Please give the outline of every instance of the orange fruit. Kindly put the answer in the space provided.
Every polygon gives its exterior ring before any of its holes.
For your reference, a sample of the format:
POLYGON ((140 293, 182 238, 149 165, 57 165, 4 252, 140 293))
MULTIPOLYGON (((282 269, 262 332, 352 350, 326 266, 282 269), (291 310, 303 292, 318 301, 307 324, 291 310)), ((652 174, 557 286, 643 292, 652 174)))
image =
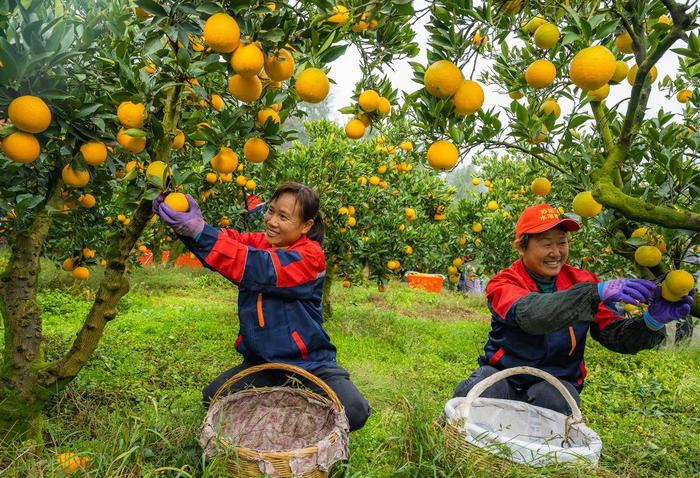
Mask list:
POLYGON ((228 147, 221 147, 219 153, 211 159, 211 165, 214 170, 220 173, 225 173, 223 174, 232 173, 238 165, 238 154, 228 147))
POLYGON ((257 76, 250 76, 248 77, 236 74, 229 78, 228 83, 228 88, 231 95, 240 101, 247 103, 253 102, 260 98, 262 91, 262 84, 260 80, 257 76))
POLYGON ((552 98, 548 98, 542 103, 538 111, 543 114, 545 117, 553 113, 555 119, 559 118, 561 113, 561 109, 559 105, 556 100, 552 98))
POLYGON ((606 83, 601 87, 595 90, 589 90, 586 95, 593 101, 598 102, 603 101, 608 95, 610 90, 610 86, 606 83))
POLYGON ((261 128, 265 127, 269 118, 273 124, 280 124, 281 120, 279 114, 271 108, 265 108, 267 109, 260 110, 257 114, 257 126, 261 128))
POLYGON ((333 14, 327 18, 327 22, 333 23, 339 25, 343 24, 347 22, 349 18, 349 12, 346 6, 341 5, 337 5, 333 7, 333 14))
POLYGON ((76 267, 72 272, 73 277, 77 280, 87 280, 90 274, 89 269, 85 267, 81 266, 80 267, 76 267))
POLYGON ((615 45, 620 52, 624 54, 630 54, 634 52, 634 48, 633 41, 629 33, 630 32, 625 31, 616 37, 615 41, 615 45))
POLYGON ((231 66, 236 73, 248 77, 257 75, 262 70, 264 63, 264 55, 258 46, 253 43, 248 44, 242 44, 232 54, 230 62, 231 66))
POLYGON ((217 94, 213 94, 211 98, 211 104, 213 108, 217 111, 221 111, 225 106, 224 100, 223 100, 221 96, 217 94))
POLYGON ((690 292, 693 288, 695 284, 694 277, 689 272, 682 270, 671 270, 666 276, 662 284, 662 297, 671 302, 677 302, 690 292))
POLYGON ((145 149, 146 143, 146 137, 136 137, 127 135, 124 129, 120 129, 120 131, 118 132, 116 140, 125 150, 132 153, 137 154, 141 152, 145 149))
POLYGON ((537 15, 531 19, 523 26, 523 30, 530 34, 534 34, 540 26, 544 25, 548 21, 541 15, 537 15))
POLYGON ((546 22, 537 28, 534 35, 534 42, 538 48, 546 50, 550 49, 556 45, 560 37, 560 32, 556 25, 546 22))
POLYGON ((107 155, 107 149, 103 143, 98 141, 91 141, 80 146, 80 151, 84 159, 87 164, 96 166, 102 164, 106 161, 107 155))
POLYGON ((268 145, 264 139, 256 137, 254 138, 250 138, 245 142, 243 151, 245 159, 253 163, 262 163, 268 158, 270 150, 268 145))
POLYGON ((619 83, 626 78, 629 69, 627 65, 624 61, 618 60, 616 63, 616 67, 615 72, 612 77, 610 81, 614 83, 619 83))
POLYGON ((84 194, 80 196, 78 200, 81 205, 86 208, 90 208, 94 207, 96 203, 96 199, 93 195, 88 193, 89 194, 84 194))
POLYGON ((134 103, 130 101, 126 101, 119 104, 117 111, 117 117, 120 123, 125 129, 136 128, 141 129, 148 116, 144 104, 140 103, 134 103))
POLYGON ((71 271, 75 268, 74 259, 72 258, 68 258, 63 261, 62 266, 63 270, 66 271, 71 271))
POLYGON ((653 246, 639 246, 635 251, 634 257, 635 261, 638 264, 644 267, 654 267, 658 265, 661 261, 662 257, 662 253, 657 247, 653 246))
POLYGON ((256 188, 256 182, 253 180, 248 180, 246 183, 245 188, 252 191, 253 190, 256 188))
POLYGON ((592 217, 598 215, 602 209, 602 204, 599 203, 594 199, 591 191, 585 191, 576 195, 573 201, 573 209, 575 213, 582 217, 592 217))
POLYGON ((352 119, 346 124, 345 128, 345 132, 347 137, 354 140, 359 139, 363 137, 365 133, 365 125, 358 119, 352 119))
POLYGON ((456 146, 451 142, 447 140, 438 140, 431 144, 427 152, 428 163, 435 169, 442 170, 448 170, 453 168, 457 163, 459 156, 459 152, 456 146))
POLYGON ((217 175, 214 173, 207 173, 205 177, 205 180, 210 184, 215 184, 217 181, 217 175))
POLYGON ((684 89, 680 91, 679 91, 676 97, 679 102, 682 103, 687 103, 692 96, 692 91, 688 89, 684 89))
POLYGON ((20 163, 28 163, 32 162, 38 158, 41 152, 39 142, 33 134, 18 131, 7 136, 2 142, 0 146, 7 157, 13 161, 20 163))
POLYGON ((64 183, 69 186, 76 187, 83 187, 87 185, 90 179, 88 170, 78 171, 72 168, 70 164, 67 164, 62 170, 62 178, 64 183))
POLYGON ((361 109, 366 112, 373 112, 378 108, 380 96, 375 90, 370 89, 364 91, 360 94, 358 99, 358 103, 361 109))
POLYGON ((551 189, 551 183, 547 178, 539 177, 532 181, 531 186, 531 190, 533 194, 544 197, 549 193, 551 189))
POLYGON ((172 141, 171 148, 174 150, 179 150, 183 148, 185 143, 186 138, 184 133, 180 130, 178 129, 172 141))
POLYGON ((430 95, 440 98, 450 97, 456 93, 462 80, 462 73, 455 64, 448 60, 440 60, 430 65, 426 70, 424 76, 424 86, 430 95))
POLYGON ((152 161, 148 166, 146 170, 146 177, 149 182, 156 186, 162 187, 165 183, 167 178, 168 172, 168 165, 162 161, 152 161), (160 185, 156 184, 153 178, 158 178, 160 181, 160 185))
POLYGON ((328 94, 330 88, 330 84, 325 74, 322 70, 315 68, 308 68, 298 75, 295 85, 296 92, 301 100, 311 103, 318 103, 324 100, 328 94))
POLYGON ((164 203, 174 210, 178 212, 185 212, 189 211, 189 203, 185 194, 177 192, 169 193, 164 200, 164 203))
POLYGON ((462 80, 457 90, 452 98, 456 113, 461 116, 471 115, 480 109, 484 102, 484 93, 482 88, 477 82, 470 80, 462 80))
POLYGON ((204 25, 203 32, 204 40, 213 51, 220 53, 231 53, 238 47, 240 39, 240 28, 234 18, 225 13, 216 13, 208 18, 204 25))
POLYGON ((575 55, 570 65, 570 78, 575 85, 582 89, 589 90, 595 90, 601 87, 612 79, 617 67, 617 63, 612 53, 604 46, 599 45, 582 49, 575 55))
POLYGON ((285 49, 281 49, 275 54, 266 56, 264 62, 264 71, 271 80, 276 81, 287 81, 293 74, 295 66, 295 61, 291 54, 285 49))
POLYGON ((246 177, 242 175, 238 175, 236 179, 236 184, 239 186, 243 187, 247 184, 247 180, 248 181, 246 177))
POLYGON ((25 95, 13 99, 9 105, 7 112, 9 119, 17 129, 29 133, 40 133, 46 130, 49 126, 51 122, 51 111, 43 100, 38 97, 29 95, 25 95))
POLYGON ((384 97, 380 97, 378 103, 377 110, 376 110, 381 116, 385 116, 389 114, 391 111, 391 105, 390 101, 386 98, 384 97))
POLYGON ((552 85, 556 76, 556 66, 551 62, 544 59, 538 59, 531 63, 528 67, 525 73, 525 79, 528 85, 534 88, 543 88, 552 85))

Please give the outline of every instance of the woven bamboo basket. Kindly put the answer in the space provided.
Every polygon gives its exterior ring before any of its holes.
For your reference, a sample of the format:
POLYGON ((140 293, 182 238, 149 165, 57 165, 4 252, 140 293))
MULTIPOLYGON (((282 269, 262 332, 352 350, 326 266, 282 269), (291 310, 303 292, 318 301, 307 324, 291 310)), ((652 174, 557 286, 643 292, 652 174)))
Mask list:
MULTIPOLYGON (((468 462, 472 468, 487 470, 491 474, 497 475, 511 473, 515 470, 519 470, 525 474, 539 473, 543 476, 555 476, 559 478, 580 476, 582 467, 565 464, 550 468, 551 472, 525 464, 515 462, 472 444, 465 440, 463 431, 465 423, 464 419, 450 423, 443 414, 439 422, 443 427, 446 453, 454 462, 468 462)), ((537 376, 548 382, 558 390, 563 396, 572 410, 572 423, 582 423, 584 419, 577 404, 566 388, 555 378, 543 371, 529 367, 515 367, 502 371, 489 377, 475 385, 466 398, 472 402, 478 398, 486 389, 497 381, 512 375, 525 373, 537 376)), ((585 476, 608 478, 617 478, 615 474, 597 466, 585 466, 585 476)))
MULTIPOLYGON (((284 478, 328 478, 328 471, 323 471, 316 465, 313 470, 301 475, 293 474, 290 464, 290 459, 313 455, 319 452, 319 447, 312 445, 299 449, 278 452, 260 451, 236 445, 220 436, 217 443, 220 447, 225 449, 226 454, 215 459, 226 461, 226 466, 232 477, 241 478, 249 478, 262 476, 258 462, 263 461, 272 466, 279 477, 284 478)), ((244 378, 257 372, 269 370, 280 370, 289 372, 306 379, 320 388, 328 396, 325 397, 306 388, 276 387, 262 387, 245 389, 234 393, 237 397, 245 397, 255 401, 262 394, 286 389, 323 403, 328 407, 333 407, 339 414, 344 414, 344 410, 336 393, 321 379, 299 367, 281 363, 268 363, 248 368, 231 377, 218 389, 211 402, 210 407, 233 385, 244 378)), ((328 442, 332 444, 341 438, 334 431, 327 435, 328 442)))

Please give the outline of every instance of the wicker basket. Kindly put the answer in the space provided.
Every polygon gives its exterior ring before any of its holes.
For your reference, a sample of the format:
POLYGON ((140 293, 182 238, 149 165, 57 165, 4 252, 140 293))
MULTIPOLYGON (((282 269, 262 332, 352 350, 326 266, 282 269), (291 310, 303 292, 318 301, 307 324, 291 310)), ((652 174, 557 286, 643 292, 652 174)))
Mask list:
MULTIPOLYGON (((531 466, 541 466, 549 464, 568 467, 573 459, 566 454, 571 450, 586 450, 595 464, 600 452, 601 443, 596 433, 586 427, 580 410, 570 393, 556 378, 541 370, 528 367, 513 367, 499 372, 477 383, 464 398, 453 399, 445 406, 445 431, 446 447, 453 457, 460 457, 479 462, 496 471, 521 467, 532 470, 531 466), (481 393, 498 381, 517 374, 532 374, 548 382, 561 393, 572 411, 571 417, 526 403, 500 399, 480 398, 481 393), (548 448, 538 444, 539 437, 545 438, 544 444, 554 444, 557 436, 573 448, 548 448), (518 430, 529 430, 533 435, 518 430), (557 433, 548 438, 553 431, 557 433)), ((576 457, 585 456, 581 451, 581 455, 573 453, 576 457)), ((596 467, 589 465, 589 470, 596 467)))
MULTIPOLYGON (((328 472, 315 465, 303 474, 294 474, 289 461, 312 457, 319 453, 318 442, 302 448, 283 451, 261 451, 236 445, 222 436, 217 436, 217 448, 222 452, 215 457, 216 460, 224 460, 231 476, 245 478, 262 476, 261 462, 271 476, 286 478, 296 477, 311 478, 328 478, 328 472)), ((348 428, 344 410, 340 401, 335 392, 322 380, 302 368, 287 364, 277 363, 269 363, 248 368, 231 377, 218 390, 212 399, 205 423, 209 419, 213 406, 233 384, 248 376, 261 371, 278 370, 287 371, 304 378, 316 385, 327 394, 327 398, 316 393, 307 388, 279 387, 266 387, 250 388, 228 395, 238 400, 248 400, 258 403, 263 394, 283 392, 289 394, 302 395, 310 401, 319 402, 329 409, 333 409, 340 419, 339 432, 332 431, 325 438, 325 443, 342 445, 347 458, 347 440, 348 428)), ((328 469, 332 466, 330 462, 328 469)))

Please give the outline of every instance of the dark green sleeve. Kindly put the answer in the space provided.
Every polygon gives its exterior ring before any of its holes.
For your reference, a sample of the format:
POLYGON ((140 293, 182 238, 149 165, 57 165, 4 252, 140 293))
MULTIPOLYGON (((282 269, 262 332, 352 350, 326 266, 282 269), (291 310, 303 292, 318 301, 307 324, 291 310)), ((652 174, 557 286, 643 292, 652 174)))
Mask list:
POLYGON ((641 317, 634 317, 632 318, 622 318, 609 323, 605 328, 601 330, 597 323, 592 325, 590 329, 591 336, 605 347, 615 352, 626 354, 634 354, 642 350, 654 348, 660 345, 666 336, 665 327, 657 331, 650 329, 641 317))
POLYGON ((559 330, 579 322, 594 322, 600 301, 596 283, 579 283, 566 290, 550 293, 531 293, 515 302, 508 312, 514 314, 515 321, 522 330, 533 335, 541 335, 559 330))

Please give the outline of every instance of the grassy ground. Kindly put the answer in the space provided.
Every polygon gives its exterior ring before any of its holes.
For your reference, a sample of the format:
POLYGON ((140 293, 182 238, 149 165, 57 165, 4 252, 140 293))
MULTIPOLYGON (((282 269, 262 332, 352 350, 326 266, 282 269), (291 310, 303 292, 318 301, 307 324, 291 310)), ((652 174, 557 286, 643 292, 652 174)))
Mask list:
MULTIPOLYGON (((482 299, 444 292, 439 295, 419 292, 393 282, 383 294, 374 287, 333 288, 334 315, 326 327, 339 351, 339 360, 374 407, 366 427, 350 436, 351 463, 336 469, 334 475, 355 477, 540 476, 600 476, 605 470, 623 477, 683 477, 700 475, 700 351, 695 348, 644 352, 634 356, 614 355, 590 340, 587 355, 589 374, 581 408, 591 427, 601 435, 604 445, 601 471, 529 470, 507 465, 498 469, 475 457, 456 465, 445 453, 443 439, 434 422, 457 382, 473 370, 489 329, 487 314, 482 299)), ((221 472, 204 462, 195 437, 204 413, 200 389, 223 370, 241 361, 231 346, 237 329, 234 287, 211 273, 158 270, 150 272, 138 271, 132 277, 132 291, 121 301, 119 317, 110 324, 94 358, 51 408, 47 425, 49 446, 43 449, 15 446, 0 450, 0 476, 61 477, 54 455, 68 450, 91 457, 88 476, 222 476, 221 472)), ((67 348, 91 304, 92 290, 66 282, 65 273, 45 269, 40 297, 50 358, 67 348)), ((97 271, 89 284, 94 286, 99 279, 97 271)))

